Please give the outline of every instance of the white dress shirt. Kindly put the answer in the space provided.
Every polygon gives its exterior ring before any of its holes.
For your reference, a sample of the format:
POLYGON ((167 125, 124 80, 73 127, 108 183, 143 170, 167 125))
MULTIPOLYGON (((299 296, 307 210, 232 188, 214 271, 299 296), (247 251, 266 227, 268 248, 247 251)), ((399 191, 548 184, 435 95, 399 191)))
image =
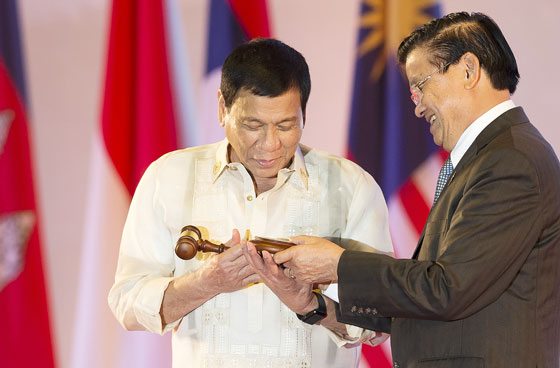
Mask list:
POLYGON ((158 333, 172 331, 173 367, 357 367, 359 359, 360 348, 339 348, 340 339, 323 327, 304 324, 263 284, 257 284, 236 292, 219 294, 181 319, 163 327, 159 313, 164 293, 172 278, 197 269, 213 254, 199 254, 191 260, 181 260, 174 253, 174 247, 182 227, 189 224, 206 228, 212 240, 222 242, 229 240, 233 228, 239 229, 242 236, 249 230, 252 237, 257 236, 284 238, 301 234, 350 238, 372 245, 382 252, 392 252, 387 217, 387 210, 382 192, 371 176, 353 162, 312 149, 298 148, 291 166, 280 171, 275 188, 256 196, 252 179, 243 164, 227 162, 228 141, 170 152, 151 164, 140 181, 133 198, 123 233, 115 282, 109 294, 109 305, 121 324, 158 333))

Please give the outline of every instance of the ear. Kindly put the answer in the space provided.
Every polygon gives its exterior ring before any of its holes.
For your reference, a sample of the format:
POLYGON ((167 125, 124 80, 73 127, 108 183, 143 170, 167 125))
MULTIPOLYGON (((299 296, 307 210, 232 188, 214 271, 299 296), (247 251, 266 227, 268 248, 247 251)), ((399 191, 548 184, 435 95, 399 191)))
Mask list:
POLYGON ((225 117, 227 113, 227 109, 226 107, 224 98, 220 89, 217 91, 218 105, 218 120, 221 127, 225 127, 225 117))
POLYGON ((466 52, 461 59, 461 64, 464 69, 464 83, 465 89, 471 89, 475 87, 478 83, 481 76, 481 68, 479 60, 477 56, 470 52, 466 52))

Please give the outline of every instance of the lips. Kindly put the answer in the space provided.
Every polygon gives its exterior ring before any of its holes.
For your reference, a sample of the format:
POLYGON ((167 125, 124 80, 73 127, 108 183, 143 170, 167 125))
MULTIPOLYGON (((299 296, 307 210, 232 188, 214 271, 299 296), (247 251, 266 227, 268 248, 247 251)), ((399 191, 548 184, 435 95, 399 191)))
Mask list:
POLYGON ((437 116, 433 115, 428 119, 428 123, 431 125, 435 122, 436 118, 436 117, 437 116))
POLYGON ((276 162, 276 159, 267 160, 259 159, 254 160, 257 162, 260 167, 265 168, 269 168, 274 166, 276 162))

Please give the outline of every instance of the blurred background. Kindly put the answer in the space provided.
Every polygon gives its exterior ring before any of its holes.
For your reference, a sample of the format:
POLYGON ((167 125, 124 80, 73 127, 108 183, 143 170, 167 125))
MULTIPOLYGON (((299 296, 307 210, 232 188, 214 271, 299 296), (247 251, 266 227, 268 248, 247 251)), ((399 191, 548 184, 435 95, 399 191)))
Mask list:
MULTIPOLYGON (((85 348, 77 341, 105 322, 94 311, 82 312, 88 293, 93 301, 105 292, 101 304, 106 306, 106 283, 112 280, 119 244, 97 244, 90 240, 99 235, 91 219, 92 203, 92 185, 101 173, 94 168, 100 133, 113 2, 108 0, 20 0, 18 4, 21 42, 27 79, 27 116, 31 157, 33 164, 43 263, 55 365, 62 368, 83 367, 80 357, 90 361, 90 367, 140 366, 129 361, 123 364, 96 347, 114 340, 92 339, 85 348), (94 272, 104 272, 100 279, 92 272, 92 280, 85 282, 83 273, 90 258, 94 272), (99 279, 99 294, 90 291, 90 285, 99 279), (107 246, 112 250, 113 259, 102 256, 107 246)), ((267 0, 270 34, 294 47, 306 57, 311 71, 312 87, 303 139, 305 144, 341 155, 347 153, 361 6, 360 0, 267 0)), ((558 71, 560 24, 560 3, 556 0, 525 1, 515 0, 443 0, 439 2, 441 14, 462 10, 484 12, 494 18, 504 33, 517 58, 521 79, 513 101, 524 108, 529 117, 558 153, 560 149, 560 129, 555 116, 559 95, 560 75, 558 71)), ((179 55, 182 86, 183 125, 178 128, 179 146, 207 143, 221 137, 211 103, 216 94, 215 85, 208 85, 207 63, 209 30, 210 0, 174 0, 171 11, 181 50, 179 55)), ((385 2, 381 0, 365 1, 371 7, 382 7, 385 2)), ((414 0, 401 1, 403 11, 413 7, 414 0)), ((154 367, 165 367, 168 362, 163 354, 154 367)), ((408 16, 393 9, 391 16, 404 19, 408 16)), ((122 196, 112 197, 113 203, 126 203, 122 196)), ((412 121, 427 132, 425 121, 412 121)), ((118 230, 122 225, 122 217, 111 225, 118 230)), ((116 357, 121 345, 114 345, 116 357)), ((34 334, 28 328, 25 334, 34 334)), ((406 108, 412 110, 412 102, 406 108)))

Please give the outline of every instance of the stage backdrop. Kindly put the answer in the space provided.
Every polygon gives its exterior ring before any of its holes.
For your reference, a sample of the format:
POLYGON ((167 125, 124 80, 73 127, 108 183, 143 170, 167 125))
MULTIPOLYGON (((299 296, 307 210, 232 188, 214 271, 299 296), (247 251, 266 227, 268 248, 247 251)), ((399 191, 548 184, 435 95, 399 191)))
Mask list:
MULTIPOLYGON (((20 15, 27 76, 28 98, 26 105, 37 184, 36 191, 42 226, 43 259, 50 310, 54 353, 59 367, 72 368, 74 327, 78 318, 77 311, 79 277, 84 250, 82 241, 91 224, 86 221, 93 138, 99 131, 107 55, 111 2, 107 0, 20 0, 20 15)), ((269 22, 275 36, 292 45, 304 54, 310 65, 313 83, 308 109, 308 119, 303 138, 304 143, 342 155, 346 154, 360 9, 360 0, 331 1, 319 0, 269 0, 269 22)), ((516 55, 521 73, 521 82, 513 101, 524 106, 535 124, 560 153, 560 130, 555 118, 560 74, 556 72, 560 49, 555 47, 560 28, 557 16, 560 11, 560 3, 556 0, 529 2, 517 0, 442 0, 441 13, 458 10, 481 11, 490 14, 500 24, 516 55)), ((193 107, 182 112, 192 116, 197 125, 213 123, 201 117, 201 101, 208 92, 202 90, 206 67, 209 0, 178 0, 179 27, 184 37, 184 68, 193 100, 193 107)), ((379 6, 383 1, 371 0, 367 3, 379 6)), ((421 120, 409 123, 425 125, 421 120)))

